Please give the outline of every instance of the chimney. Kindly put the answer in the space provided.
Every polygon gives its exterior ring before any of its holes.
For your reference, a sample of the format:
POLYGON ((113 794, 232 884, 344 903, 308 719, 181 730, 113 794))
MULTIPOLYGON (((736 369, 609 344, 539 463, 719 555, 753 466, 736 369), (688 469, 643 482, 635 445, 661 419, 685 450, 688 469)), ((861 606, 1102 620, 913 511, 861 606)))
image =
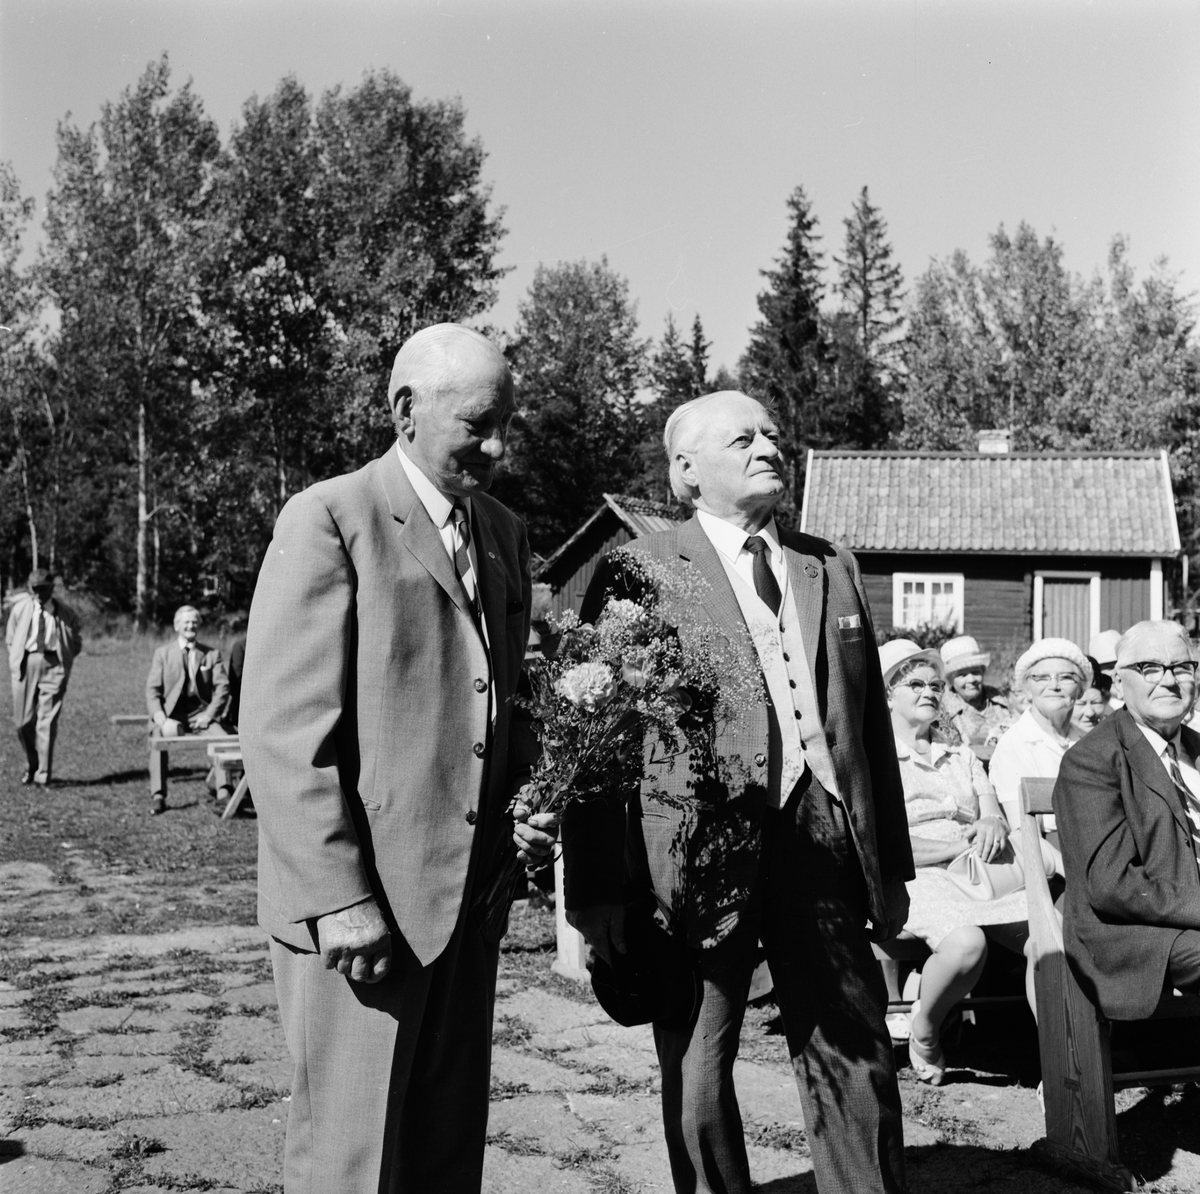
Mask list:
POLYGON ((976 431, 978 453, 989 454, 1006 454, 1010 451, 1012 434, 1011 429, 988 429, 976 431))

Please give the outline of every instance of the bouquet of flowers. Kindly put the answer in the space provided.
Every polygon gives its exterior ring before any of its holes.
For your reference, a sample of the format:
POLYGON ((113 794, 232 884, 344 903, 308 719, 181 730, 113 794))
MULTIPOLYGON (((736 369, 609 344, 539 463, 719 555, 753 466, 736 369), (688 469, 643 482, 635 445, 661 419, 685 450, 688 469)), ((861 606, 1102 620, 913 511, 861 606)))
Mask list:
MULTIPOLYGON (((610 556, 614 594, 593 626, 569 611, 551 622, 559 642, 553 655, 531 663, 527 670, 531 694, 517 700, 529 712, 543 752, 518 800, 534 813, 559 812, 574 801, 622 800, 631 783, 641 779, 647 751, 668 770, 684 755, 693 775, 716 763, 715 744, 719 731, 740 711, 764 698, 763 684, 749 637, 739 645, 711 621, 695 617, 695 601, 708 586, 703 577, 675 562, 667 563, 620 548, 610 556)), ((522 868, 516 857, 498 881, 510 896, 522 868)), ((500 914, 504 899, 488 902, 500 914)))

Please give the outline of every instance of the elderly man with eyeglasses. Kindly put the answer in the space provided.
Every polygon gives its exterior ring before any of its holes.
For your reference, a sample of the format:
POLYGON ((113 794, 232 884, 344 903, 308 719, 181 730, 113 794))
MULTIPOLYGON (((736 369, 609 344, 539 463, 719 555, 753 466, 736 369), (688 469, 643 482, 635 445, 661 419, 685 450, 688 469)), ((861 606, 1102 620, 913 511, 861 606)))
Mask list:
POLYGON ((1185 631, 1173 621, 1144 621, 1127 630, 1118 643, 1115 687, 1125 705, 1064 755, 1053 797, 1067 879, 1064 915, 1065 946, 1078 978, 1109 1019, 1143 1019, 1151 1014, 1165 988, 1200 994, 1200 772, 1200 735, 1184 726, 1195 700, 1197 664, 1185 631))

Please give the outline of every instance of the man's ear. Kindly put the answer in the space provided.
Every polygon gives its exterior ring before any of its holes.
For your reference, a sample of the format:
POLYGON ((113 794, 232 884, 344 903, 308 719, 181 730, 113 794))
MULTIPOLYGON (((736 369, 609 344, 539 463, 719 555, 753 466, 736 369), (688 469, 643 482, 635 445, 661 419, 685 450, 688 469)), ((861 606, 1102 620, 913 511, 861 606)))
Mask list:
POLYGON ((691 488, 698 489, 699 485, 692 457, 685 449, 676 451, 675 458, 678 465, 678 476, 691 488))
POLYGON ((415 402, 415 394, 410 386, 401 386, 396 391, 394 396, 393 421, 398 436, 403 436, 411 442, 414 430, 413 409, 415 402))
POLYGON ((1119 670, 1114 669, 1112 680, 1111 696, 1124 701, 1123 686, 1123 681, 1119 670))

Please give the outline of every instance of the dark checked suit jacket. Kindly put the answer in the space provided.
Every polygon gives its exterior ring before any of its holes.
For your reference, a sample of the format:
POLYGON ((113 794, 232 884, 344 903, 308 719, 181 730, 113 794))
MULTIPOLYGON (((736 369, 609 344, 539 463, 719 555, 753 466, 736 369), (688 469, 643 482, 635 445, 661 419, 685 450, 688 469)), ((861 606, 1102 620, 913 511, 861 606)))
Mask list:
MULTIPOLYGON (((1126 708, 1120 709, 1064 754, 1053 796, 1066 875, 1064 938, 1068 957, 1082 986, 1110 1019, 1141 1019, 1150 1015, 1162 994, 1171 945, 1183 929, 1200 929, 1200 881, 1190 824, 1166 769, 1126 708)), ((1200 735, 1185 727, 1181 731, 1183 747, 1195 758, 1200 757, 1200 735)))
MULTIPOLYGON (((836 777, 867 888, 870 915, 875 924, 886 924, 884 882, 913 878, 913 862, 891 722, 868 607, 857 563, 849 552, 819 538, 779 528, 789 578, 836 777)), ((645 867, 657 901, 673 922, 683 926, 692 947, 716 945, 735 928, 758 865, 769 750, 779 748, 765 700, 745 710, 722 732, 717 753, 743 760, 742 777, 711 789, 716 804, 690 834, 681 826, 682 812, 648 795, 650 788, 661 785, 672 797, 686 797, 689 769, 683 759, 668 773, 644 784, 640 798, 631 805, 644 848, 645 867), (702 859, 712 856, 715 843, 720 873, 704 874, 702 859)), ((741 610, 720 558, 696 516, 678 527, 633 541, 627 549, 697 570, 707 583, 694 615, 728 628, 754 668, 758 665, 741 610)), ((577 866, 583 882, 573 885, 568 874, 568 907, 621 901, 612 877, 621 870, 619 859, 597 866, 594 859, 577 866)), ((601 568, 584 603, 583 617, 590 621, 601 609, 608 572, 601 568)), ((568 829, 563 833, 568 873, 576 852, 568 829)))
POLYGON ((319 483, 292 498, 281 513, 256 588, 249 619, 239 729, 259 824, 259 921, 273 936, 302 950, 315 948, 309 922, 374 895, 393 931, 400 934, 424 966, 436 959, 449 941, 467 891, 469 868, 488 874, 512 846, 507 799, 527 774, 537 746, 513 705, 529 630, 531 585, 525 525, 499 502, 483 494, 472 498, 472 527, 479 567, 478 590, 490 641, 487 651, 439 534, 407 478, 394 449, 355 473, 319 483), (494 724, 489 727, 488 669, 493 689, 494 724))

